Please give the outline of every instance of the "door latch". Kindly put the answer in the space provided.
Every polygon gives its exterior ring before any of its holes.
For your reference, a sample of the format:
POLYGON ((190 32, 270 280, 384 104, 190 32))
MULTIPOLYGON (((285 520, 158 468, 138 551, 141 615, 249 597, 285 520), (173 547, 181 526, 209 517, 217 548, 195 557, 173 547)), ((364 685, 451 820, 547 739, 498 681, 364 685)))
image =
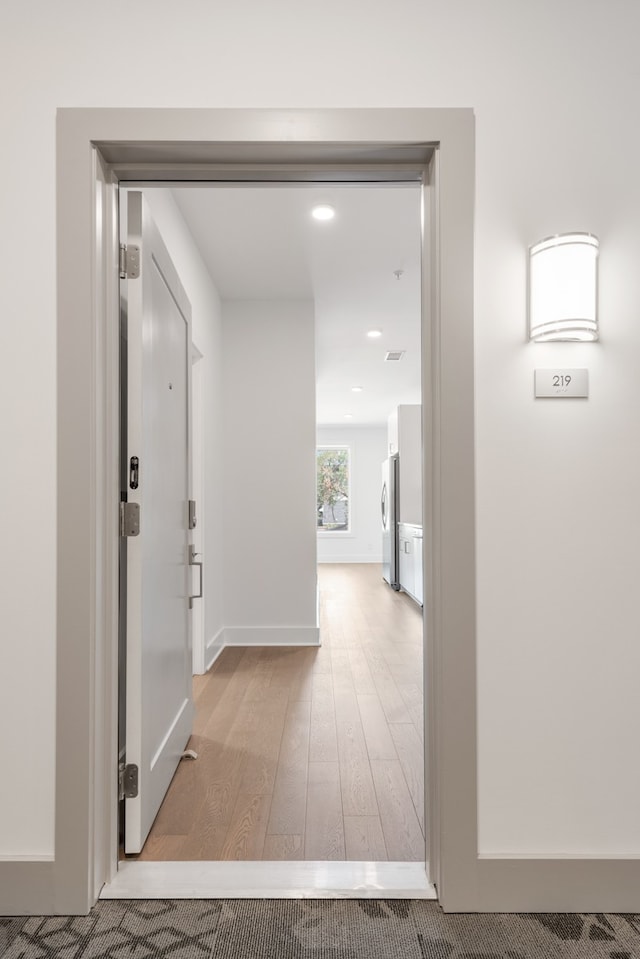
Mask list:
POLYGON ((139 483, 139 458, 135 455, 130 458, 129 481, 129 485, 132 490, 137 490, 139 483))

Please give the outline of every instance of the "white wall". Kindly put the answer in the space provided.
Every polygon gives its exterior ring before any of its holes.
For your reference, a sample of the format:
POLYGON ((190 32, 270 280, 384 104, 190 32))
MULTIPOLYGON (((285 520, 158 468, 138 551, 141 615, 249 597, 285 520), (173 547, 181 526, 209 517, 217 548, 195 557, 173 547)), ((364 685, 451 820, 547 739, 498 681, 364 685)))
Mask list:
POLYGON ((1 440, 5 466, 0 472, 3 541, 0 664, 0 761, 20 790, 3 790, 0 799, 0 854, 45 855, 53 851, 55 576, 55 238, 54 127, 56 106, 472 106, 477 118, 476 239, 479 784, 481 849, 486 852, 640 854, 640 765, 635 760, 640 714, 640 615, 637 546, 640 536, 640 322, 640 206, 637 43, 640 5, 624 0, 544 0, 526 5, 508 0, 400 0, 396 3, 326 0, 321 16, 292 0, 179 6, 164 0, 115 1, 97 22, 95 5, 78 0, 26 0, 3 8, 0 182, 3 321, 0 325, 1 440), (570 229, 594 231, 601 238, 601 344, 534 346, 525 343, 525 249, 541 236, 570 229), (589 366, 592 393, 588 401, 533 401, 533 368, 558 365, 589 366))
POLYGON ((382 563, 382 539, 380 509, 381 465, 386 457, 387 427, 347 427, 335 426, 317 428, 317 445, 322 446, 348 446, 351 452, 351 528, 349 533, 317 533, 317 555, 319 563, 347 562, 352 563, 382 563))
POLYGON ((223 605, 222 572, 224 558, 222 548, 222 519, 216 507, 222 496, 223 459, 222 452, 222 312, 220 300, 214 284, 170 190, 159 188, 146 188, 145 193, 155 221, 163 237, 180 277, 192 307, 192 340, 202 354, 204 398, 204 446, 205 502, 208 506, 204 527, 203 576, 205 645, 209 643, 219 635, 223 626, 223 605))
POLYGON ((223 301, 224 495, 222 502, 224 546, 225 641, 241 643, 317 642, 315 508, 315 332, 313 303, 309 301, 235 301, 223 301))

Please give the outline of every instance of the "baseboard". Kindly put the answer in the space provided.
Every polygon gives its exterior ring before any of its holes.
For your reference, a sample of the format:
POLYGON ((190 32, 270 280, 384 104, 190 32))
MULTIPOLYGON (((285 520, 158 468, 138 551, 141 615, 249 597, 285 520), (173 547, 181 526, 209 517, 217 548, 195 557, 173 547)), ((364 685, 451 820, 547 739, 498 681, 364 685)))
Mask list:
POLYGON ((222 627, 207 644, 205 651, 205 673, 209 670, 226 646, 320 646, 320 635, 319 626, 311 627, 222 627))
POLYGON ((373 555, 368 553, 361 555, 354 554, 348 555, 328 555, 317 559, 318 564, 382 564, 382 555, 373 555))
POLYGON ((207 642, 205 650, 205 673, 209 670, 215 661, 223 651, 225 645, 225 641, 224 637, 225 631, 222 626, 213 637, 207 642))
POLYGON ((55 861, 33 862, 24 861, 8 861, 0 863, 0 888, 2 892, 0 899, 0 916, 45 915, 52 915, 56 913, 55 874, 55 861))
POLYGON ((227 627, 224 631, 224 639, 225 645, 232 646, 320 646, 319 627, 315 627, 227 627))
MULTIPOLYGON (((586 912, 637 913, 640 909, 640 860, 636 858, 623 858, 599 859, 583 857, 546 859, 542 858, 493 858, 480 856, 478 860, 478 901, 472 906, 473 911, 492 912, 586 912)), ((446 894, 441 897, 444 911, 469 911, 469 903, 453 903, 446 894)))

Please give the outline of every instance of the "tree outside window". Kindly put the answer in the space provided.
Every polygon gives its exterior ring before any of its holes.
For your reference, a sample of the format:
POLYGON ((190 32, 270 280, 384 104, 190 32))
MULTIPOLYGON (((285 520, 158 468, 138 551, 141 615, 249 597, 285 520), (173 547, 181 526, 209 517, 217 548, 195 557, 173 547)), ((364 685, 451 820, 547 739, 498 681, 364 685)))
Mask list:
POLYGON ((349 497, 350 475, 349 448, 344 447, 319 447, 317 451, 317 530, 328 532, 348 532, 350 527, 350 508, 349 497))

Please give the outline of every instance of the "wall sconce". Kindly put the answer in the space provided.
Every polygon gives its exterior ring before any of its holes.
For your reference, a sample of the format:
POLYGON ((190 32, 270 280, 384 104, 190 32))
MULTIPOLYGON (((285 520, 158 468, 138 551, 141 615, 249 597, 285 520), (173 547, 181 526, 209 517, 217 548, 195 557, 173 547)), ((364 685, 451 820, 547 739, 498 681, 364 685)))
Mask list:
POLYGON ((597 296, 597 271, 599 240, 589 233, 568 233, 547 238, 531 246, 529 250, 529 323, 530 339, 538 342, 553 341, 594 341, 598 339, 597 296))

